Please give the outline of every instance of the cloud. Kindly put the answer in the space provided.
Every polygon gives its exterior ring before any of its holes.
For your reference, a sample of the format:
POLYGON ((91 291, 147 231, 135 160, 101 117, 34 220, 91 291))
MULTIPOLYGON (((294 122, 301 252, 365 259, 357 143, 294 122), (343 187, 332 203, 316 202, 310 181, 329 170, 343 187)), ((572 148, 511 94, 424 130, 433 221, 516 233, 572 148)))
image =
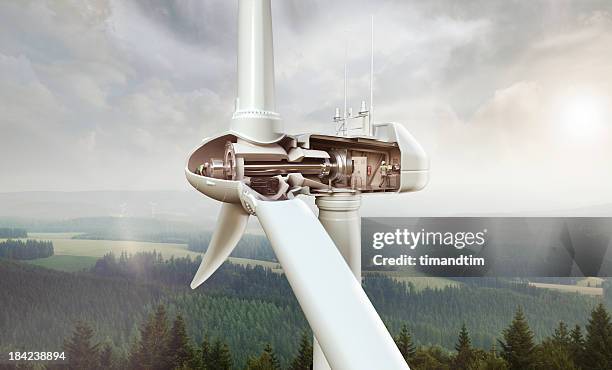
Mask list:
MULTIPOLYGON (((594 2, 564 1, 510 3, 502 1, 447 2, 375 1, 304 2, 295 0, 273 2, 278 107, 289 133, 303 132, 305 128, 331 131, 333 108, 342 104, 343 64, 348 61, 350 105, 356 108, 369 93, 370 13, 375 16, 375 92, 376 120, 403 122, 422 143, 432 158, 432 183, 422 197, 448 203, 455 195, 452 187, 464 184, 492 196, 518 190, 524 196, 520 207, 563 207, 581 204, 611 202, 612 175, 605 165, 611 160, 610 126, 612 87, 611 59, 612 5, 594 2), (586 131, 586 126, 567 124, 565 109, 573 104, 589 106, 589 100, 602 107, 598 126, 590 137, 576 133, 586 131), (580 176, 567 170, 580 167, 580 176)), ((235 94, 236 2, 223 0, 167 2, 162 0, 100 1, 86 3, 74 1, 1 2, 0 7, 0 124, 3 145, 0 166, 12 175, 0 182, 0 191, 27 190, 160 189, 186 189, 182 171, 186 154, 204 137, 227 128, 235 94)), ((493 208, 507 207, 509 202, 494 203, 493 208)))

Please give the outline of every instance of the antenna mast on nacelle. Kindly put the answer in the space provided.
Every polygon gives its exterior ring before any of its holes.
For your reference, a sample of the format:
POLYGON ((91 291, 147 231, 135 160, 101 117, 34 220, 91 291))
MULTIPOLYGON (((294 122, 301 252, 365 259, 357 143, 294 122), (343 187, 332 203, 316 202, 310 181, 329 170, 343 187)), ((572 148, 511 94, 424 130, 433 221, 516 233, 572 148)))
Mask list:
POLYGON ((336 135, 348 136, 349 131, 362 131, 356 135, 373 136, 373 94, 374 72, 374 17, 371 15, 371 48, 370 79, 369 84, 370 86, 369 109, 366 105, 366 101, 362 100, 358 114, 353 117, 352 108, 347 108, 347 97, 348 93, 347 89, 348 69, 347 65, 348 55, 348 41, 346 42, 344 72, 344 108, 342 114, 338 106, 335 110, 333 121, 336 125, 336 135), (349 122, 354 119, 362 119, 361 126, 356 126, 350 127, 349 122))

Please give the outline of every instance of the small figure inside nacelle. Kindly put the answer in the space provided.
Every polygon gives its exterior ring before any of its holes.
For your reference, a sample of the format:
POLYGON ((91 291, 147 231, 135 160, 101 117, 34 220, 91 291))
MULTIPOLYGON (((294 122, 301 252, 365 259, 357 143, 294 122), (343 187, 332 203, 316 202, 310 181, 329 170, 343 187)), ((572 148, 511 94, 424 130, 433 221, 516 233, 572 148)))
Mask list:
POLYGON ((386 188, 392 189, 398 186, 400 167, 398 164, 388 164, 383 160, 380 165, 380 169, 381 181, 379 187, 382 189, 388 189, 386 188))

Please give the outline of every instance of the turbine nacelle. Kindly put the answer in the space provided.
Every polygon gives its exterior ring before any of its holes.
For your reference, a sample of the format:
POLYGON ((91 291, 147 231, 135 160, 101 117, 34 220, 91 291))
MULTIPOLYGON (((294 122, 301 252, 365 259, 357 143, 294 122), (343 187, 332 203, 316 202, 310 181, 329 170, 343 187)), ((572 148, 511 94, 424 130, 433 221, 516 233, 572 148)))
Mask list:
POLYGON ((242 203, 245 194, 249 194, 260 200, 271 201, 293 199, 297 194, 322 195, 336 191, 348 191, 364 193, 397 193, 421 190, 427 183, 429 166, 427 156, 419 144, 401 124, 390 123, 375 126, 375 137, 352 137, 309 134, 294 136, 284 136, 275 143, 263 144, 245 140, 238 134, 230 132, 208 139, 190 155, 185 171, 188 180, 197 190, 214 199, 228 203, 242 203))

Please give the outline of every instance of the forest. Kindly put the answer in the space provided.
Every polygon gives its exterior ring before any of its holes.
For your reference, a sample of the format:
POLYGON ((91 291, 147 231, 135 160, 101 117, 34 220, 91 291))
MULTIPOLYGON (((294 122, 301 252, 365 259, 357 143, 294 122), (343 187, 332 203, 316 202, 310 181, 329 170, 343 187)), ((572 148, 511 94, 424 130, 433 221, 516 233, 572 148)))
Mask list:
POLYGON ((0 241, 0 258, 20 260, 29 260, 48 257, 52 256, 54 253, 53 243, 50 241, 28 240, 24 241, 20 240, 14 240, 10 239, 5 241, 0 241))
MULTIPOLYGON (((266 237, 261 235, 254 235, 244 234, 236 247, 232 252, 231 256, 236 257, 254 259, 265 261, 277 262, 276 257, 266 237)), ((203 232, 189 238, 187 242, 189 250, 200 252, 205 252, 210 242, 212 235, 210 232, 203 232)))
MULTIPOLYGON (((579 324, 571 328, 564 322, 559 322, 552 335, 536 344, 532 331, 521 307, 517 308, 510 324, 502 330, 500 339, 487 350, 474 347, 468 330, 464 323, 456 336, 453 350, 448 351, 436 346, 417 346, 405 324, 394 338, 396 344, 405 361, 415 370, 529 370, 609 369, 612 364, 612 323, 608 312, 601 303, 592 310, 584 331, 579 324)), ((237 366, 230 348, 223 339, 212 340, 206 336, 197 346, 189 336, 186 323, 179 313, 171 321, 164 305, 160 305, 140 324, 138 340, 133 341, 127 354, 123 356, 116 353, 111 342, 107 341, 100 342, 95 340, 94 330, 84 321, 77 322, 71 335, 64 340, 62 348, 65 352, 66 359, 64 363, 69 369, 169 369, 227 370, 238 368, 249 370, 307 370, 311 368, 312 358, 312 334, 305 330, 301 333, 299 345, 294 350, 294 355, 286 365, 282 365, 270 343, 264 344, 260 352, 248 357, 244 366, 237 366)))
POLYGON ((20 228, 14 228, 0 227, 0 238, 6 238, 10 239, 21 238, 27 238, 28 236, 26 229, 20 228))
MULTIPOLYGON (((5 328, 0 334, 0 351, 5 354, 10 350, 40 348, 60 350, 64 340, 70 337, 77 322, 86 322, 92 331, 92 341, 100 344, 100 351, 108 346, 119 364, 128 362, 136 344, 143 338, 143 326, 160 305, 164 305, 169 322, 180 316, 195 354, 207 342, 210 348, 227 348, 234 368, 243 368, 262 356, 268 347, 282 368, 289 368, 304 342, 303 333, 308 332, 308 326, 284 276, 260 266, 244 266, 226 263, 202 286, 193 292, 187 287, 201 259, 179 258, 163 259, 159 252, 116 255, 109 254, 100 259, 90 271, 66 273, 0 259, 0 300, 4 306, 0 316, 0 327, 5 328)), ((597 298, 533 288, 523 282, 498 279, 461 279, 461 287, 417 290, 412 284, 401 283, 383 275, 369 274, 364 277, 364 288, 395 337, 407 330, 419 355, 412 361, 440 361, 443 370, 448 365, 457 342, 457 336, 464 326, 469 331, 470 345, 480 357, 494 346, 501 357, 502 352, 501 341, 519 306, 529 326, 534 348, 541 348, 552 337, 562 321, 572 328, 578 325, 588 330, 589 313, 603 300, 597 298)))

